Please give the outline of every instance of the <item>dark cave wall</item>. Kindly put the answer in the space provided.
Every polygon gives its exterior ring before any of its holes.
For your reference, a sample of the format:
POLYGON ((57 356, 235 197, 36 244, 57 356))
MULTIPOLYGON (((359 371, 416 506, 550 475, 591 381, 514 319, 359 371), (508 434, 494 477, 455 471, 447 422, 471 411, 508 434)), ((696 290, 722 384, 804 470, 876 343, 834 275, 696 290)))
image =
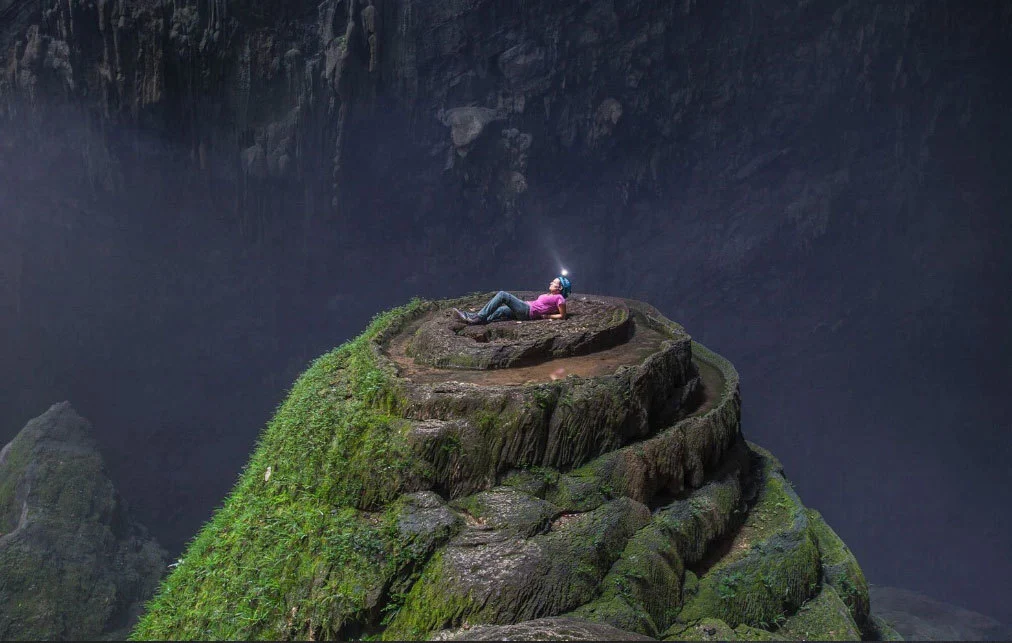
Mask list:
POLYGON ((5 71, 0 86, 8 120, 23 118, 38 128, 55 126, 53 117, 29 106, 61 102, 89 115, 87 127, 95 139, 85 163, 96 186, 122 192, 131 157, 144 159, 136 140, 115 141, 112 124, 159 137, 205 179, 226 182, 235 218, 254 216, 324 218, 348 237, 362 230, 361 207, 400 194, 402 199, 372 210, 374 228, 409 211, 419 221, 463 209, 473 222, 509 234, 546 216, 607 224, 617 232, 642 208, 657 210, 654 219, 704 223, 712 235, 690 235, 706 243, 714 270, 740 264, 782 230, 804 247, 842 217, 852 226, 882 219, 869 211, 886 196, 898 206, 881 208, 898 217, 941 159, 994 140, 996 126, 1006 136, 997 106, 1001 54, 1008 53, 1010 11, 1002 3, 811 3, 580 2, 576 3, 426 2, 227 3, 17 2, 7 8, 5 71), (948 147, 967 136, 962 150, 948 147))

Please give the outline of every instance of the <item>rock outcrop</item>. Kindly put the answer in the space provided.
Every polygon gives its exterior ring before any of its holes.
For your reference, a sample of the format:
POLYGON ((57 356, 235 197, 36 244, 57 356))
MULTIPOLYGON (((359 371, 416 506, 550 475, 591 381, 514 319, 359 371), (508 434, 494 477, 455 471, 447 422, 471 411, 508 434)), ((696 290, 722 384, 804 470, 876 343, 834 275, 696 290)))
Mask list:
POLYGON ((853 641, 877 633, 869 622, 867 585, 855 558, 819 515, 801 505, 776 458, 741 436, 738 375, 728 362, 692 340, 685 330, 642 301, 590 296, 570 299, 571 317, 563 321, 502 322, 474 328, 457 321, 450 308, 477 306, 482 298, 414 302, 379 316, 363 335, 320 358, 300 378, 266 430, 233 494, 193 543, 132 635, 136 638, 348 638, 366 635, 388 639, 545 638, 818 638, 853 641), (496 359, 555 336, 562 346, 575 337, 595 349, 553 356, 546 351, 530 363, 512 366, 496 359), (470 356, 464 368, 438 368, 460 355, 470 356), (624 340, 602 339, 624 325, 624 340))
POLYGON ((65 401, 32 420, 0 453, 0 640, 57 640, 122 639, 135 624, 144 602, 151 597, 166 567, 167 554, 148 534, 145 528, 133 520, 106 475, 89 424, 65 401))

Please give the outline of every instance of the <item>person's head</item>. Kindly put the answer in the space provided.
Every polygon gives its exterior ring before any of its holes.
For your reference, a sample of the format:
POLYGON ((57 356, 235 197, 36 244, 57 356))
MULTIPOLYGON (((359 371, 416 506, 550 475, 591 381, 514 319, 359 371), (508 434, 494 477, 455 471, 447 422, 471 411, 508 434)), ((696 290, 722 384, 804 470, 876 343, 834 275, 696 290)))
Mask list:
POLYGON ((549 292, 553 294, 560 294, 565 298, 569 297, 571 290, 571 282, 566 276, 558 276, 549 284, 549 292))

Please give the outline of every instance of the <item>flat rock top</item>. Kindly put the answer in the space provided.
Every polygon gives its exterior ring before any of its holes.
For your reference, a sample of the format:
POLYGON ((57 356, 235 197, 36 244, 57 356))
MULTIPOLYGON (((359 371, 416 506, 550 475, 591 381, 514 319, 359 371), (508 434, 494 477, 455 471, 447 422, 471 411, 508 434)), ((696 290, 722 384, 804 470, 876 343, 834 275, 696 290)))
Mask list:
MULTIPOLYGON (((460 321, 450 308, 434 311, 412 328, 412 334, 405 346, 405 353, 417 363, 442 368, 488 371, 498 369, 533 366, 554 359, 588 354, 614 347, 627 342, 633 335, 632 313, 624 300, 605 296, 588 295, 572 297, 567 301, 567 320, 502 321, 479 325, 468 325, 460 321)), ((466 310, 477 310, 488 300, 489 296, 476 296, 464 304, 466 310)), ((513 293, 526 301, 532 300, 542 293, 526 291, 513 293)))

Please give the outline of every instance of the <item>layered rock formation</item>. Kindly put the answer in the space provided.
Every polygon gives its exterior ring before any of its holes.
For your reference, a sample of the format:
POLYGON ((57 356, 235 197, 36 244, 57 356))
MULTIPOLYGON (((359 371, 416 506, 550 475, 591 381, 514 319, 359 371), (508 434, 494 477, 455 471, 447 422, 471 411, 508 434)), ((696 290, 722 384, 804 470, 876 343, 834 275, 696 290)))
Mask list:
POLYGON ((0 453, 0 640, 56 640, 123 639, 136 622, 144 602, 151 597, 166 567, 167 554, 148 534, 145 528, 131 518, 107 476, 89 424, 65 401, 30 422, 0 453))
POLYGON ((851 640, 882 635, 869 616, 868 588, 856 559, 816 512, 803 507, 774 456, 742 438, 737 372, 649 305, 623 298, 572 297, 565 321, 503 322, 477 327, 459 323, 449 308, 481 305, 480 297, 435 302, 417 301, 379 316, 362 336, 318 359, 298 381, 270 424, 233 493, 196 539, 133 634, 134 638, 352 638, 365 635, 394 639, 530 636, 562 638, 813 638, 851 640), (528 359, 512 365, 501 357, 523 355, 528 359), (624 337, 614 341, 614 328, 624 327, 624 337))

